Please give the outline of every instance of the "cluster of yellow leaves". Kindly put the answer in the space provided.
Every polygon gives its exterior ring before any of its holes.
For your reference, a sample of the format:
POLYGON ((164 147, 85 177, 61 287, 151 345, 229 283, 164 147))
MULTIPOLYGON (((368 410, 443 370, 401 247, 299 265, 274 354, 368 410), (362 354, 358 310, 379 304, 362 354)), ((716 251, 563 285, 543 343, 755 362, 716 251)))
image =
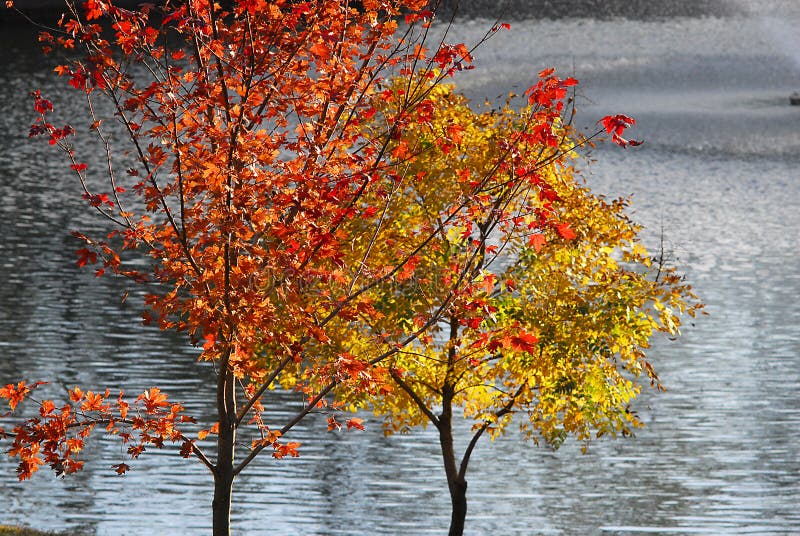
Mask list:
MULTIPOLYGON (((436 408, 460 406, 476 428, 494 437, 506 428, 514 414, 526 436, 558 446, 569 434, 585 441, 595 436, 627 434, 640 423, 629 404, 641 389, 639 376, 658 386, 658 378, 644 355, 655 332, 677 333, 681 313, 693 314, 699 306, 691 290, 669 267, 654 265, 636 236, 640 229, 627 218, 625 200, 607 201, 587 189, 571 165, 581 140, 569 127, 553 119, 548 136, 532 137, 541 118, 535 105, 516 109, 508 103, 498 110, 477 111, 449 85, 426 88, 415 115, 409 118, 395 144, 398 174, 419 180, 405 180, 395 193, 404 202, 381 207, 392 226, 378 238, 384 249, 372 256, 392 262, 409 237, 458 212, 464 195, 470 199, 470 210, 441 229, 430 248, 418 253, 411 276, 375 296, 378 315, 369 324, 377 333, 410 330, 438 304, 436 288, 449 283, 464 265, 473 262, 474 276, 441 323, 391 359, 390 372, 401 389, 364 402, 385 418, 386 433, 405 431, 435 419, 436 408), (509 168, 500 163, 512 153, 520 154, 509 168)), ((405 87, 398 81, 391 90, 405 87)))

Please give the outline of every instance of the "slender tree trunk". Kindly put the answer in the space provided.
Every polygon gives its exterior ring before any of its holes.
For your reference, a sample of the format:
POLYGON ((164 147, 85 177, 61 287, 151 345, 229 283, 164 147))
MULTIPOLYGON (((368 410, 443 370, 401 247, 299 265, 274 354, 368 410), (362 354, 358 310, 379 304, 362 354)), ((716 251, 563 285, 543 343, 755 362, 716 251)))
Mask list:
POLYGON ((443 388, 442 402, 443 401, 442 413, 439 419, 439 435, 444 467, 451 499, 451 522, 448 536, 462 536, 464 529, 467 510, 467 501, 466 497, 467 481, 460 475, 454 449, 452 426, 452 400, 454 393, 452 386, 446 384, 443 388))
POLYGON ((219 451, 214 478, 215 487, 212 506, 213 516, 213 536, 230 536, 230 514, 234 476, 233 470, 235 433, 233 426, 226 426, 220 425, 218 444, 219 451))
POLYGON ((467 515, 467 500, 466 498, 467 484, 466 480, 460 478, 449 484, 450 488, 452 510, 451 517, 451 522, 449 532, 449 536, 462 536, 464 531, 466 515, 467 515))
POLYGON ((223 356, 217 386, 217 401, 219 420, 219 425, 217 443, 217 461, 214 472, 215 487, 212 505, 213 519, 213 536, 230 536, 230 515, 234 477, 234 466, 236 431, 235 381, 232 372, 228 370, 228 362, 230 355, 230 349, 223 356))
POLYGON ((214 495, 212 506, 213 514, 213 536, 230 536, 230 514, 233 479, 232 475, 216 475, 214 495))

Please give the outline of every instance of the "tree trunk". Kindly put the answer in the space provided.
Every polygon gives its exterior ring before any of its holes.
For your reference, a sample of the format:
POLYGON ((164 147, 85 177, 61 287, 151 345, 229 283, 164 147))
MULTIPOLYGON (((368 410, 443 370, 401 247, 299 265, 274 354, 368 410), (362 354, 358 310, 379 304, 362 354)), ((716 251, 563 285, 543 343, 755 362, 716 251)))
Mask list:
POLYGON ((452 510, 450 527, 449 532, 449 536, 462 536, 464 531, 467 508, 467 501, 466 497, 467 483, 465 479, 457 479, 449 484, 452 510))
POLYGON ((220 426, 218 442, 219 453, 214 476, 214 496, 212 504, 213 520, 213 536, 230 536, 230 514, 234 476, 233 472, 235 429, 231 426, 220 426))
POLYGON ((231 426, 220 426, 218 443, 219 451, 219 456, 214 477, 214 500, 211 505, 214 518, 214 536, 230 536, 231 530, 231 498, 233 494, 233 448, 235 436, 235 429, 231 426))
POLYGON ((213 514, 213 536, 230 536, 230 514, 233 479, 232 475, 216 475, 214 495, 212 506, 213 514))
POLYGON ((463 536, 467 507, 466 493, 467 489, 467 482, 459 473, 454 450, 452 426, 452 399, 454 395, 452 386, 446 384, 443 388, 442 399, 443 404, 438 426, 440 442, 445 472, 451 499, 451 520, 449 536, 463 536))
MULTIPOLYGON (((218 379, 218 407, 219 423, 217 443, 218 457, 214 472, 215 490, 212 504, 213 520, 213 536, 230 536, 230 515, 234 474, 234 466, 236 431, 235 419, 236 415, 234 380, 233 373, 221 373, 218 379)), ((227 362, 230 354, 228 351, 225 356, 223 370, 227 370, 227 362)))

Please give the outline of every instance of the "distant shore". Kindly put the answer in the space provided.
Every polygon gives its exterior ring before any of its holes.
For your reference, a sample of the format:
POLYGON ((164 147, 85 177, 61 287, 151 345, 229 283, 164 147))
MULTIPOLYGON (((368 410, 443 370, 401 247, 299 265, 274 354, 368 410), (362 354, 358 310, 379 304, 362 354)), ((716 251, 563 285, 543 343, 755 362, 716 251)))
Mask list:
MULTIPOLYGON (((65 8, 64 0, 14 0, 16 10, 12 9, 6 9, 0 2, 0 23, 5 22, 17 23, 26 19, 15 10, 21 11, 27 16, 39 21, 47 21, 57 19, 64 12, 65 8)), ((118 6, 127 7, 133 7, 143 2, 145 0, 115 0, 114 4, 118 6)))
MULTIPOLYGON (((669 2, 655 2, 651 0, 443 0, 440 16, 445 17, 456 7, 459 14, 470 17, 500 17, 505 19, 540 18, 591 17, 622 17, 634 19, 685 16, 693 17, 702 16, 725 16, 736 12, 735 6, 725 0, 673 0, 669 2)), ((30 15, 45 16, 58 16, 63 10, 65 0, 15 0, 16 7, 30 15)), ((148 0, 116 0, 114 4, 129 7, 135 6, 148 0)), ((14 20, 20 16, 9 15, 8 10, 0 9, 0 20, 14 20)))

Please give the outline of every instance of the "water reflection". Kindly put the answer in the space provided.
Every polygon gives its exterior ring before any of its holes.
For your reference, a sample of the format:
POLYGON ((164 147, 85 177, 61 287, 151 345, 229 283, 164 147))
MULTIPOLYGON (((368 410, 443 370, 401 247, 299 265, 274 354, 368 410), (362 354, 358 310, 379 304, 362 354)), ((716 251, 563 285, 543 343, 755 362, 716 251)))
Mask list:
MULTIPOLYGON (((478 68, 461 81, 475 98, 492 97, 551 63, 577 75, 585 84, 581 113, 587 127, 605 113, 627 111, 639 119, 638 135, 648 142, 638 150, 598 149, 587 173, 589 185, 610 195, 634 194, 634 217, 646 225, 648 244, 657 245, 663 228, 668 253, 680 261, 712 312, 675 343, 657 343, 652 354, 669 392, 644 396, 637 409, 649 426, 632 441, 600 442, 584 457, 572 443, 554 453, 506 437, 476 450, 470 476, 470 534, 798 534, 800 528, 800 400, 795 393, 800 380, 800 270, 798 259, 800 219, 800 109, 788 107, 785 97, 797 88, 800 71, 754 16, 625 20, 588 19, 520 22, 477 54, 478 68)), ((195 352, 179 338, 138 327, 138 296, 121 305, 122 282, 97 279, 73 266, 71 229, 99 229, 102 224, 81 210, 80 194, 52 153, 24 138, 30 115, 24 102, 30 87, 53 87, 54 81, 31 48, 25 31, 4 29, 0 36, 0 103, 0 210, 4 224, 0 247, 0 384, 20 378, 53 380, 50 393, 77 384, 136 390, 158 384, 201 416, 212 372, 194 363, 195 352)), ((442 534, 449 521, 447 494, 432 432, 385 439, 374 421, 363 434, 325 434, 323 421, 311 419, 293 434, 306 445, 300 460, 262 459, 240 480, 233 515, 237 534, 394 535, 442 534)), ((210 477, 201 465, 180 459, 173 451, 147 452, 124 479, 112 474, 120 445, 100 439, 89 447, 87 470, 61 482, 44 473, 24 485, 15 483, 13 465, 0 459, 0 488, 6 501, 0 512, 0 523, 24 522, 43 528, 80 527, 100 535, 206 533, 209 527, 210 477)), ((772 2, 783 20, 799 28, 800 14, 793 3, 772 2)), ((484 29, 484 22, 461 21, 453 31, 468 39, 484 29)), ((271 410, 277 422, 300 402, 290 394, 271 410)), ((58 106, 74 106, 63 92, 58 106)))

